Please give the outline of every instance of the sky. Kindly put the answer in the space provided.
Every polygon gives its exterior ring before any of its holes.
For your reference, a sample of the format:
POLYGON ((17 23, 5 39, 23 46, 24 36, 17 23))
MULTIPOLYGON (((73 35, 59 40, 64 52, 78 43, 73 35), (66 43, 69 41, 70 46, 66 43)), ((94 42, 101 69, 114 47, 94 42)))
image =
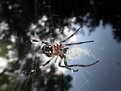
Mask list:
POLYGON ((81 55, 84 56, 77 60, 68 60, 68 63, 72 64, 76 63, 81 64, 87 64, 94 61, 98 60, 100 61, 96 64, 90 67, 82 68, 78 68, 81 70, 77 71, 79 72, 73 73, 69 71, 68 71, 65 73, 72 75, 73 79, 72 84, 72 89, 71 87, 70 91, 121 91, 121 78, 120 80, 121 74, 121 64, 120 66, 121 60, 121 44, 117 42, 114 40, 112 34, 113 36, 112 30, 113 32, 112 26, 109 24, 102 26, 102 23, 104 22, 100 22, 100 25, 95 29, 97 30, 88 36, 88 32, 85 33, 85 35, 78 35, 76 36, 78 40, 76 41, 92 40, 96 41, 94 43, 84 44, 80 45, 80 49, 81 48, 88 51, 90 55, 81 55), (78 62, 75 62, 76 61, 78 62))

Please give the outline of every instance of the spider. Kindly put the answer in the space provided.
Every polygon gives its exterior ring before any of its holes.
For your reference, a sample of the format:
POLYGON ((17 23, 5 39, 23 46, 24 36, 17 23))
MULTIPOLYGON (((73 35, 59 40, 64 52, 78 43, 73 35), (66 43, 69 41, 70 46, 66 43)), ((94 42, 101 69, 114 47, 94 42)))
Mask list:
MULTIPOLYGON (((64 44, 64 42, 65 42, 73 36, 79 31, 81 27, 75 31, 72 35, 68 37, 64 40, 60 41, 60 43, 58 44, 56 43, 50 44, 47 42, 42 41, 42 43, 46 44, 42 47, 42 53, 46 55, 47 57, 51 57, 47 62, 39 66, 39 68, 43 67, 50 63, 53 58, 56 57, 55 61, 55 63, 59 56, 61 59, 59 62, 58 66, 64 68, 65 68, 74 72, 77 72, 79 70, 77 69, 73 69, 70 67, 88 67, 93 65, 99 62, 98 60, 95 62, 90 64, 84 65, 77 64, 73 65, 71 65, 67 64, 66 55, 67 51, 69 48, 69 46, 74 45, 88 43, 93 42, 95 41, 86 41, 82 42, 72 43, 64 44), (64 65, 62 65, 62 61, 64 61, 64 65)), ((38 40, 34 39, 31 41, 36 42, 40 42, 38 40)), ((31 72, 34 72, 38 69, 34 70, 31 70, 31 72)))

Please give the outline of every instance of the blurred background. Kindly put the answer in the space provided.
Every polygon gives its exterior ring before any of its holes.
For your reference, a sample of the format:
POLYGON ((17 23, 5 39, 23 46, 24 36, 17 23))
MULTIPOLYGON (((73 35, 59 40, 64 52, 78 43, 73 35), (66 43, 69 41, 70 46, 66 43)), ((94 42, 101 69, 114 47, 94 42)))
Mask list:
POLYGON ((0 0, 0 91, 121 91, 121 31, 121 0, 0 0), (99 62, 92 66, 84 68, 75 67, 74 69, 79 69, 79 71, 74 73, 66 69, 59 67, 57 63, 53 63, 46 66, 41 69, 39 69, 34 73, 30 73, 30 71, 39 67, 39 65, 45 62, 50 59, 50 58, 43 54, 42 55, 41 49, 43 45, 41 41, 46 41, 51 44, 53 40, 57 42, 67 38, 69 36, 76 31, 80 26, 81 28, 73 37, 69 39, 66 43, 70 43, 84 41, 94 40, 93 43, 84 44, 76 46, 70 46, 70 52, 67 56, 67 60, 69 64, 89 64, 99 60, 99 62), (37 43, 31 41, 34 38, 40 41, 37 43))

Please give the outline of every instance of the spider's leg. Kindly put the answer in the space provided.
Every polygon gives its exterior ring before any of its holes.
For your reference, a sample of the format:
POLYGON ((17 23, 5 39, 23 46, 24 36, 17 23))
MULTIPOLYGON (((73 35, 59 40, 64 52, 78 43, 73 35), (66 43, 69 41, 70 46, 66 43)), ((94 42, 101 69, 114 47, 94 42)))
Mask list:
POLYGON ((62 62, 61 60, 58 65, 63 68, 65 68, 71 71, 76 72, 79 70, 77 69, 78 70, 74 70, 65 65, 65 66, 61 64, 62 62))
POLYGON ((50 43, 43 41, 41 42, 47 45, 50 43))
MULTIPOLYGON (((64 62, 65 66, 69 68, 69 64, 68 66, 67 61, 65 57, 64 62)), ((78 70, 77 68, 76 70, 72 70, 75 72, 79 71, 78 70)), ((71 69, 71 68, 70 67, 70 69, 71 69)))
POLYGON ((54 56, 45 63, 41 65, 40 64, 40 68, 45 66, 51 62, 51 60, 56 56, 54 56))
POLYGON ((55 64, 58 58, 58 55, 55 60, 55 64))
POLYGON ((82 67, 86 67, 91 66, 99 62, 100 61, 97 61, 91 64, 85 65, 81 65, 75 64, 76 65, 71 65, 65 64, 69 67, 73 67, 77 66, 82 67))
POLYGON ((55 56, 54 56, 45 63, 36 68, 29 71, 23 71, 23 73, 27 74, 31 74, 35 73, 40 69, 50 63, 51 61, 55 56))
POLYGON ((61 60, 58 65, 59 66, 63 68, 67 68, 68 70, 72 70, 72 69, 63 65, 61 65, 61 60))
POLYGON ((64 44, 67 46, 74 45, 87 43, 93 42, 95 41, 86 41, 82 42, 72 43, 64 44))
POLYGON ((73 36, 79 31, 81 27, 78 29, 71 35, 64 40, 60 41, 60 43, 65 42, 73 36))
POLYGON ((39 40, 35 39, 31 39, 31 42, 39 42, 39 40))
MULTIPOLYGON (((32 38, 34 39, 31 39, 31 42, 40 42, 40 40, 36 39, 32 38)), ((48 42, 42 41, 42 43, 46 44, 50 44, 48 42)))

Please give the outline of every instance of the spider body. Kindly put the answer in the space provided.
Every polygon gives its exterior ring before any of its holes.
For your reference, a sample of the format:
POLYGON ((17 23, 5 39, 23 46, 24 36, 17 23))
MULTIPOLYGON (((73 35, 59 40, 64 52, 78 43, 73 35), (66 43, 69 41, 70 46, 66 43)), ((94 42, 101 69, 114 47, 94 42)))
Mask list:
POLYGON ((63 44, 56 44, 58 43, 51 45, 45 45, 42 47, 42 51, 45 55, 49 57, 56 56, 58 55, 59 56, 62 58, 64 57, 66 52, 68 48, 65 48, 63 44))
MULTIPOLYGON (((66 55, 65 55, 67 51, 68 48, 69 50, 69 46, 74 45, 86 43, 95 42, 93 41, 87 41, 74 43, 64 44, 62 43, 65 42, 77 33, 80 29, 79 27, 79 29, 75 31, 72 35, 68 37, 64 40, 60 41, 60 43, 59 44, 55 43, 54 44, 50 44, 47 42, 42 41, 42 43, 46 44, 42 47, 42 53, 49 57, 52 57, 50 59, 43 64, 42 63, 38 69, 41 69, 40 68, 45 66, 49 63, 50 63, 53 58, 56 57, 55 61, 56 63, 57 58, 60 57, 61 59, 59 62, 58 66, 63 67, 61 68, 65 68, 74 72, 77 72, 78 70, 79 69, 74 70, 70 67, 86 67, 91 66, 99 62, 98 60, 95 62, 90 64, 84 65, 77 64, 71 65, 69 65, 67 64, 66 55), (64 61, 64 65, 61 64, 62 60, 64 61)), ((33 41, 35 42, 39 42, 39 41, 34 39, 33 41)), ((37 69, 34 70, 35 72, 37 69)), ((33 73, 33 69, 32 71, 33 73)))

